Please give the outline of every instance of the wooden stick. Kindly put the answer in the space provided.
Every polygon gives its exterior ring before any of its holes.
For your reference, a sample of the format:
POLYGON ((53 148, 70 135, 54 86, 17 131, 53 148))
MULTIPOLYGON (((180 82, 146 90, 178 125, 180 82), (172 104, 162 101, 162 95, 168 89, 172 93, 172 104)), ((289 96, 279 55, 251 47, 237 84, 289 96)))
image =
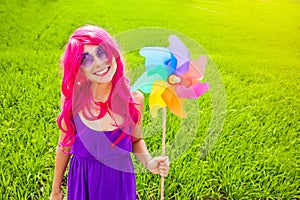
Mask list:
MULTIPOLYGON (((166 132, 166 107, 163 108, 162 124, 162 156, 165 156, 165 148, 166 132)), ((164 198, 164 178, 165 177, 161 176, 161 200, 165 199, 164 198)))

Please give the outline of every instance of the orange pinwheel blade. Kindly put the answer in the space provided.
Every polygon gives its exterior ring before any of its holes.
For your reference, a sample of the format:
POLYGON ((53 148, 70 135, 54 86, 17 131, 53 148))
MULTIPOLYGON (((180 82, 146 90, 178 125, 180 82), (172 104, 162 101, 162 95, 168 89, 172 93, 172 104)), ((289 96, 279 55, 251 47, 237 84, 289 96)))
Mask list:
POLYGON ((178 98, 178 96, 177 96, 173 86, 166 88, 162 94, 162 98, 171 112, 180 117, 186 117, 187 115, 183 108, 184 103, 184 99, 178 98))

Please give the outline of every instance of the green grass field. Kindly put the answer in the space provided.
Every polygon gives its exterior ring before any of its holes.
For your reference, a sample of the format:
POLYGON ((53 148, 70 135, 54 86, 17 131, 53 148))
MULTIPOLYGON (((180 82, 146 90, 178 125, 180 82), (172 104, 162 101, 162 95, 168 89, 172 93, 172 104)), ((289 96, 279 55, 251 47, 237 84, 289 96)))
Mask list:
MULTIPOLYGON (((211 118, 210 94, 205 94, 199 101, 203 116, 192 144, 178 159, 172 161, 169 175, 165 181, 165 199, 300 199, 300 116, 299 112, 300 108, 300 61, 300 2, 296 0, 206 0, 183 1, 151 0, 140 1, 132 0, 115 2, 100 0, 52 0, 34 1, 0 0, 1 31, 0 58, 0 123, 0 199, 48 199, 50 194, 54 168, 55 149, 59 132, 55 120, 59 112, 59 106, 61 75, 58 68, 58 61, 70 34, 78 27, 87 24, 94 24, 103 27, 114 36, 126 30, 145 27, 154 27, 170 29, 191 37, 205 49, 218 68, 224 84, 226 95, 226 117, 222 131, 216 144, 205 158, 201 157, 200 150, 211 118)), ((137 189, 142 199, 158 199, 160 177, 146 173, 138 173, 137 178, 137 189)), ((145 139, 152 152, 160 146, 160 134, 145 139)), ((140 58, 135 55, 127 57, 128 63, 132 65, 140 58)), ((175 124, 168 124, 168 133, 179 124, 178 119, 175 124)), ((170 134, 166 137, 168 143, 174 135, 170 134)), ((149 110, 145 107, 147 116, 149 110)))

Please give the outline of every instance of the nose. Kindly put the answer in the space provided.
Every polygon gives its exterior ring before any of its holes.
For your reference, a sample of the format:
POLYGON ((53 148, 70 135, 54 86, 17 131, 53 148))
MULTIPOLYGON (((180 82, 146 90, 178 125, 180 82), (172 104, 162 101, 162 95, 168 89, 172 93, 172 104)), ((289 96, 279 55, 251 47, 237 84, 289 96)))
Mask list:
POLYGON ((95 56, 94 60, 94 64, 96 64, 96 66, 100 67, 106 64, 105 60, 101 59, 96 56, 95 56))

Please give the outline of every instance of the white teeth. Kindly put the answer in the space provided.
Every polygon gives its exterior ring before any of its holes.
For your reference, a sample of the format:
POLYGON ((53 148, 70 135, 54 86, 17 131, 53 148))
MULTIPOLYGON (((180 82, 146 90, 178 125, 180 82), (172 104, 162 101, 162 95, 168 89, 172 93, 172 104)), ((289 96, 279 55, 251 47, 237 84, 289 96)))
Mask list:
POLYGON ((98 75, 102 75, 108 71, 110 67, 108 67, 95 73, 94 74, 98 75))

